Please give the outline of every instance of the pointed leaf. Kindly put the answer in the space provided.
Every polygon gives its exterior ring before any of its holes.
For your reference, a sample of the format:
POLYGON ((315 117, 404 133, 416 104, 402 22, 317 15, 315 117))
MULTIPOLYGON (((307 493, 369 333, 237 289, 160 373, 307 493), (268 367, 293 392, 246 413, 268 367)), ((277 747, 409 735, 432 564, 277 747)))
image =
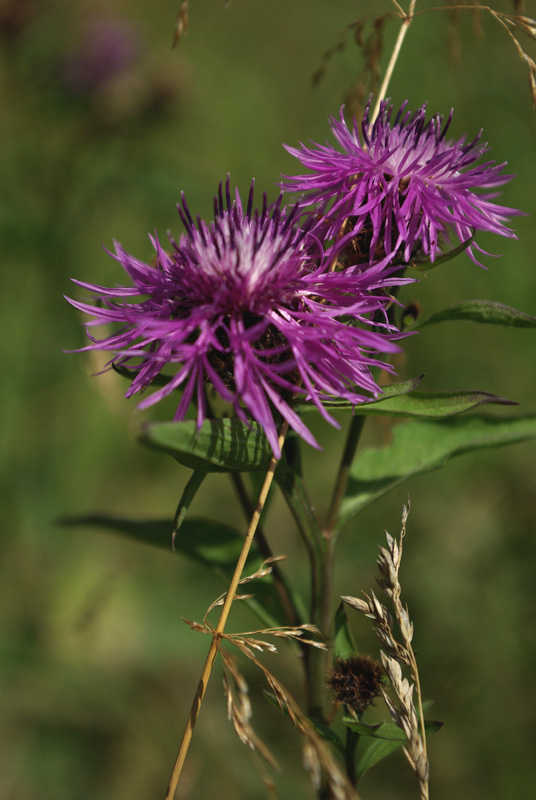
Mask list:
POLYGON ((351 632, 348 626, 348 620, 344 604, 341 602, 336 612, 335 619, 334 658, 347 659, 359 653, 351 632))
POLYGON ((272 457, 272 452, 262 428, 252 421, 250 429, 236 418, 230 419, 206 420, 198 430, 195 421, 153 423, 145 427, 140 440, 143 444, 171 455, 180 463, 192 469, 203 469, 209 471, 234 471, 267 470, 272 457))
POLYGON ((470 417, 456 417, 435 421, 411 420, 393 427, 393 441, 389 446, 382 448, 370 448, 363 451, 354 462, 345 498, 343 502, 339 524, 343 525, 367 505, 408 478, 440 467, 446 463, 451 457, 482 448, 497 447, 536 437, 536 416, 509 418, 474 416, 470 417))
POLYGON ((494 395, 490 393, 478 391, 435 392, 416 391, 408 394, 393 398, 380 398, 373 404, 368 403, 355 406, 354 414, 422 417, 430 419, 442 418, 462 413, 483 404, 518 405, 514 402, 494 395))
POLYGON ((415 256, 407 266, 414 268, 420 271, 428 271, 441 265, 451 260, 466 250, 473 242, 476 234, 476 230, 470 238, 450 250, 435 258, 436 259, 432 262, 428 256, 415 256))
POLYGON ((463 301, 435 313, 412 326, 412 329, 421 329, 429 325, 449 321, 467 321, 512 327, 529 328, 536 328, 536 317, 495 301, 480 299, 463 301))
POLYGON ((365 774, 371 767, 380 762, 396 750, 402 746, 404 742, 400 741, 362 737, 359 741, 357 749, 356 764, 356 777, 359 778, 365 774))
MULTIPOLYGON (((383 393, 378 397, 357 405, 350 403, 346 400, 328 399, 322 401, 322 405, 332 411, 353 409, 357 413, 374 413, 368 411, 369 407, 382 403, 389 399, 404 395, 414 391, 422 379, 424 375, 419 376, 405 381, 383 386, 381 388, 383 393)), ((313 403, 309 403, 296 406, 300 413, 318 410, 313 403)))
POLYGON ((184 521, 187 511, 197 492, 204 480, 207 474, 205 470, 195 469, 184 490, 180 500, 174 517, 172 529, 172 545, 174 550, 175 540, 178 532, 184 521))
POLYGON ((391 722, 384 722, 371 726, 358 721, 349 716, 344 716, 343 719, 344 724, 353 731, 361 736, 371 737, 393 741, 407 742, 407 738, 403 730, 391 722))
MULTIPOLYGON (((378 763, 407 742, 404 732, 393 723, 385 722, 375 726, 368 726, 357 722, 350 717, 344 717, 343 722, 350 728, 360 734, 356 760, 356 777, 360 777, 364 774, 373 766, 378 763)), ((443 723, 429 721, 425 721, 425 729, 427 734, 435 733, 440 729, 443 723)))
MULTIPOLYGON (((222 580, 226 588, 230 583, 243 542, 243 536, 236 530, 231 527, 209 519, 193 518, 184 521, 175 542, 175 550, 212 569, 222 580)), ((172 526, 168 520, 155 520, 139 521, 110 517, 103 515, 88 515, 88 516, 62 520, 62 524, 74 526, 89 526, 103 528, 138 541, 166 548, 171 554, 172 550, 171 542, 172 526)), ((263 623, 269 626, 287 625, 286 614, 273 587, 273 578, 269 575, 264 578, 256 580, 250 584, 254 597, 245 601, 263 623)), ((253 542, 245 569, 254 572, 264 560, 255 542, 253 542)))
MULTIPOLYGON (((343 723, 354 732, 362 736, 377 738, 393 741, 408 741, 404 731, 392 722, 384 722, 374 725, 368 725, 358 721, 350 716, 343 716, 343 723)), ((427 734, 431 734, 435 733, 442 727, 443 723, 437 721, 425 720, 425 730, 427 734)))
MULTIPOLYGON (((111 367, 114 372, 120 376, 130 381, 134 379, 138 373, 138 369, 132 369, 120 364, 112 363, 111 367)), ((158 373, 160 374, 155 375, 151 381, 151 387, 161 387, 166 385, 175 376, 158 373)))

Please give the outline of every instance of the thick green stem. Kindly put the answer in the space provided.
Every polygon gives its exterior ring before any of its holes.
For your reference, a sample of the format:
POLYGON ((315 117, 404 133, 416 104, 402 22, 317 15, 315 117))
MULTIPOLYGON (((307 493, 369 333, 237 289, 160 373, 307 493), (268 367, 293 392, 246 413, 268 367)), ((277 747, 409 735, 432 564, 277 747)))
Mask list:
POLYGON ((357 782, 356 771, 356 750, 359 739, 359 734, 347 727, 346 730, 345 755, 345 767, 348 778, 351 784, 355 787, 357 782))
POLYGON ((338 471, 327 521, 325 529, 324 535, 327 540, 331 540, 335 538, 340 510, 342 501, 344 497, 349 479, 350 471, 366 418, 366 415, 356 415, 352 417, 338 471))
MULTIPOLYGON (((310 622, 316 625, 325 638, 329 638, 329 622, 324 613, 327 606, 331 587, 329 576, 326 572, 327 544, 305 485, 301 471, 300 451, 298 442, 291 440, 287 442, 285 453, 288 466, 281 465, 277 472, 276 479, 294 518, 306 547, 311 567, 311 585, 310 622)), ((326 663, 326 651, 304 646, 303 653, 307 692, 307 707, 309 716, 325 723, 327 718, 325 681, 326 663)))

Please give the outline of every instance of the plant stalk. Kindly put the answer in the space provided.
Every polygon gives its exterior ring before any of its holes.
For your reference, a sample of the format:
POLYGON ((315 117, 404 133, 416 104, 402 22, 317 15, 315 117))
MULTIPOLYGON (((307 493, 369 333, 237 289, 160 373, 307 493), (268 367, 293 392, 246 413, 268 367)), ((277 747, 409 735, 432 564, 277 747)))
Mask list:
MULTIPOLYGON (((226 596, 218 623, 216 627, 194 698, 186 726, 164 800, 173 800, 196 723, 218 649, 219 645, 245 564, 274 476, 278 461, 275 457, 272 457, 260 494, 254 513, 251 519, 230 586, 226 596)), ((278 445, 282 448, 288 429, 288 423, 284 422, 281 428, 278 445)))
POLYGON ((370 119, 370 127, 374 123, 379 113, 381 102, 385 98, 392 75, 405 37, 413 18, 416 4, 416 0, 411 0, 409 11, 407 15, 403 17, 402 24, 383 80, 373 112, 370 119))

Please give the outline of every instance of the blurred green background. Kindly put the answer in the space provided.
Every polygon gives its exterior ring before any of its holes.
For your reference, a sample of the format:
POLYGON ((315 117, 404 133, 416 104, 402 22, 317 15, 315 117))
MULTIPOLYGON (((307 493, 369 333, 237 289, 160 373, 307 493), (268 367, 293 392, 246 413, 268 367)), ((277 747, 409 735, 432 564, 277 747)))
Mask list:
MULTIPOLYGON (((364 62, 349 33, 345 50, 335 55, 317 89, 310 82, 323 54, 349 22, 381 5, 357 0, 232 0, 191 0, 190 34, 173 52, 170 47, 179 2, 130 0, 0 0, 1 162, 4 189, 0 201, 2 276, 2 460, 3 518, 0 624, 1 665, 0 795, 7 800, 144 800, 163 796, 208 643, 181 623, 181 615, 197 620, 222 589, 215 578, 179 556, 93 530, 59 526, 60 517, 98 511, 128 516, 171 518, 188 473, 168 458, 141 449, 135 438, 144 420, 171 415, 173 403, 143 414, 123 398, 124 384, 112 373, 94 377, 103 359, 61 352, 85 344, 80 316, 61 298, 63 293, 81 296, 69 277, 110 285, 123 280, 119 268, 103 251, 115 238, 141 259, 151 259, 147 231, 181 233, 175 205, 183 189, 193 213, 209 214, 217 184, 228 172, 243 191, 252 179, 274 199, 280 174, 298 169, 280 144, 328 138, 327 116, 336 112, 364 62)), ((415 479, 363 513, 342 535, 334 594, 356 594, 374 584, 376 548, 385 528, 396 534, 408 490, 412 503, 403 575, 426 696, 438 699, 432 715, 446 724, 431 741, 431 792, 436 799, 528 797, 536 780, 533 752, 536 733, 535 444, 527 444, 456 460, 443 471, 415 479)), ((428 100, 430 112, 455 112, 451 135, 474 137, 482 127, 495 157, 519 177, 504 189, 503 202, 535 214, 536 124, 524 69, 503 29, 483 16, 481 38, 476 38, 472 18, 460 16, 459 42, 443 12, 420 17, 410 30, 389 92, 397 105, 407 98, 412 109, 428 100)), ((405 358, 396 365, 402 378, 426 372, 423 389, 484 389, 521 402, 521 413, 534 412, 536 336, 532 331, 441 325, 407 341, 405 358)), ((520 241, 489 241, 489 248, 503 257, 485 259, 488 272, 461 256, 404 293, 431 312, 463 298, 484 297, 536 313, 536 235, 532 215, 514 220, 520 241)), ((216 668, 186 766, 179 797, 263 798, 257 770, 226 720, 220 673, 216 668)), ((275 784, 282 798, 314 796, 301 766, 300 741, 259 694, 263 681, 245 665, 254 701, 254 724, 283 765, 275 784)), ((283 503, 276 497, 267 530, 275 552, 289 554, 286 572, 306 588, 306 557, 283 503)), ((383 770, 372 771, 362 782, 362 796, 371 800, 414 798, 417 789, 401 754, 394 755, 383 770)), ((310 453, 310 478, 316 505, 325 512, 325 475, 334 470, 343 435, 322 423, 316 429, 325 453, 310 453)), ((191 510, 243 526, 226 476, 211 477, 191 510)), ((267 663, 300 698, 300 667, 284 650, 267 663)), ((363 651, 378 652, 363 619, 353 620, 363 651)), ((232 630, 258 627, 245 608, 233 611, 232 630)), ((398 27, 393 20, 387 27, 383 66, 398 27)), ((526 2, 526 14, 536 17, 536 2, 526 2)), ((371 425, 370 437, 384 434, 381 425, 371 425)))

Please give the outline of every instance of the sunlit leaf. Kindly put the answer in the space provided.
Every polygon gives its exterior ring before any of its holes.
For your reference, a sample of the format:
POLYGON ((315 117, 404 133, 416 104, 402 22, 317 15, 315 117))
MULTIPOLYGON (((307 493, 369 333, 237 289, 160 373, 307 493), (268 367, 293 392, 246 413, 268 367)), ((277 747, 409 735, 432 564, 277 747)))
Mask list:
POLYGON ((450 321, 467 321, 511 327, 536 328, 536 317, 498 302, 484 299, 462 301, 435 313, 412 326, 413 329, 421 329, 429 325, 450 321))
POLYGON ((178 422, 161 422, 151 424, 145 427, 141 437, 141 442, 149 447, 168 453, 183 465, 193 469, 203 469, 207 471, 234 471, 267 470, 271 460, 272 452, 262 428, 252 421, 250 428, 235 418, 230 419, 206 420, 198 430, 194 420, 178 422))
MULTIPOLYGON (((380 387, 382 388, 382 393, 379 397, 358 405, 352 404, 345 400, 329 399, 323 400, 322 405, 331 411, 342 410, 355 409, 356 413, 374 413, 367 410, 371 407, 384 402, 389 399, 404 395, 414 391, 422 379, 423 375, 404 381, 380 387)), ((301 404, 297 407, 300 413, 311 411, 317 411, 316 406, 311 402, 306 404, 301 404)))
POLYGON ((357 458, 352 467, 346 495, 341 508, 340 525, 345 524, 363 508, 408 478, 441 467, 452 457, 475 450, 520 442, 536 436, 536 416, 505 418, 477 415, 469 417, 458 416, 435 421, 411 420, 393 427, 393 442, 385 448, 367 448, 357 458))

